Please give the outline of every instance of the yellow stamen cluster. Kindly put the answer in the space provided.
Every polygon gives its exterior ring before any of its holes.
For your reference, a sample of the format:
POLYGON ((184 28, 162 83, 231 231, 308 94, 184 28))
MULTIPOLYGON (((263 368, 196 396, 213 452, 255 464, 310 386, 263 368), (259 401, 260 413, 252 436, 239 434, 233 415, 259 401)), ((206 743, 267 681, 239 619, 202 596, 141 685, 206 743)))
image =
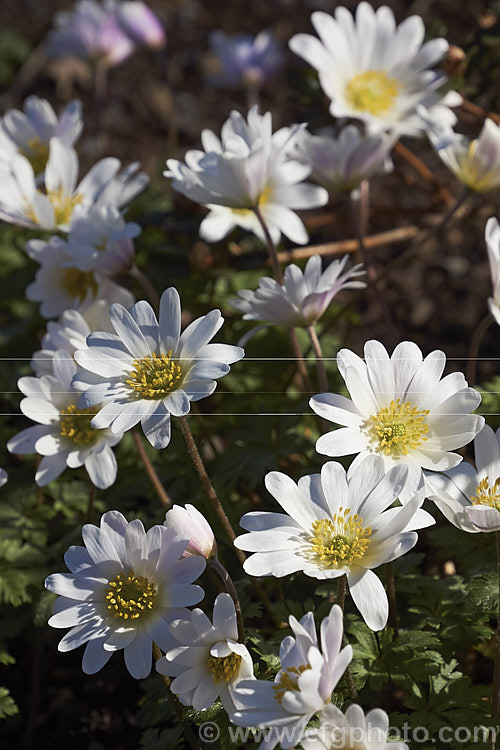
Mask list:
POLYGON ((28 141, 25 148, 20 148, 19 153, 29 160, 35 174, 36 175, 41 174, 44 170, 48 161, 49 151, 48 145, 42 142, 40 138, 37 136, 28 141))
POLYGON ((79 409, 74 403, 60 410, 61 416, 59 424, 59 428, 60 436, 72 442, 79 447, 87 447, 95 443, 99 436, 99 431, 93 428, 90 424, 91 419, 97 412, 94 407, 79 409))
POLYGON ((55 223, 58 225, 62 225, 69 224, 71 219, 72 213, 75 206, 82 202, 83 196, 78 194, 74 195, 69 195, 65 193, 62 187, 54 191, 48 191, 47 195, 54 209, 55 223))
POLYGON ((381 409, 378 413, 365 421, 362 426, 370 438, 374 451, 396 458, 406 455, 427 440, 425 436, 429 430, 425 418, 429 414, 429 410, 419 410, 408 402, 401 403, 400 399, 391 401, 389 406, 381 409))
POLYGON ((85 272, 73 267, 69 267, 63 270, 63 274, 61 280, 61 287, 67 292, 69 296, 81 302, 84 301, 90 289, 94 298, 97 294, 98 290, 98 285, 95 279, 93 272, 85 272))
POLYGON ((375 116, 386 114, 391 110, 399 93, 400 86, 397 80, 389 77, 385 71, 371 70, 354 76, 347 84, 345 88, 345 97, 349 105, 354 109, 358 111, 366 111, 375 116))
MULTIPOLYGON (((260 208, 268 202, 272 194, 272 190, 270 187, 266 187, 263 191, 259 198, 257 202, 258 207, 260 208)), ((247 208, 240 209, 236 208, 230 209, 234 214, 242 216, 254 214, 253 209, 247 208)))
POLYGON ((242 657, 238 654, 232 652, 231 654, 225 657, 215 657, 210 654, 207 660, 207 667, 215 682, 216 683, 223 682, 228 683, 236 677, 239 671, 242 657))
POLYGON ((125 383, 143 399, 161 400, 178 387, 182 378, 182 371, 180 365, 172 359, 172 349, 166 354, 158 355, 154 353, 150 356, 134 360, 134 369, 130 373, 125 383))
POLYGON ((362 519, 356 514, 351 516, 351 510, 342 508, 330 519, 324 519, 312 522, 312 531, 310 539, 312 558, 327 568, 336 568, 343 567, 356 559, 362 558, 365 554, 370 542, 368 538, 371 534, 371 527, 363 527, 362 519))
POLYGON ((109 583, 109 589, 106 594, 107 608, 114 617, 117 618, 136 620, 144 616, 153 609, 158 590, 156 585, 150 582, 146 578, 139 576, 135 576, 132 569, 127 576, 124 574, 117 574, 109 583))
POLYGON ((489 477, 484 477, 479 483, 476 489, 476 494, 470 497, 472 504, 477 505, 485 505, 494 508, 500 512, 500 477, 497 478, 490 488, 490 484, 489 477))
POLYGON ((280 704, 286 691, 298 691, 298 680, 301 674, 305 671, 311 669, 311 664, 308 664, 297 667, 293 667, 283 670, 278 681, 273 686, 273 690, 275 694, 275 698, 280 704))
POLYGON ((464 157, 458 160, 458 167, 456 171, 457 176, 464 185, 474 191, 480 193, 492 190, 495 186, 495 180, 497 173, 492 169, 486 169, 484 164, 481 164, 475 156, 476 149, 478 144, 477 139, 470 142, 467 153, 464 157))

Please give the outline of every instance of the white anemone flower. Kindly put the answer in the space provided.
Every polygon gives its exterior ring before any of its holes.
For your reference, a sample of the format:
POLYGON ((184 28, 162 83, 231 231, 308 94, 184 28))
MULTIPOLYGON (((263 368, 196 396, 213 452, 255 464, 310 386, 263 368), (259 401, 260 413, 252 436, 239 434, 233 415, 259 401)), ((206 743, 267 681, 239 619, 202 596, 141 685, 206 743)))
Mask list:
POLYGON ((178 534, 186 537, 190 540, 183 556, 196 555, 201 555, 207 559, 209 559, 217 555, 217 545, 214 534, 208 522, 202 514, 192 504, 186 504, 185 507, 174 505, 171 509, 167 511, 163 525, 169 528, 176 530, 178 534))
POLYGON ((58 477, 68 467, 73 469, 84 466, 93 484, 100 489, 106 489, 115 482, 117 471, 117 461, 111 448, 121 440, 122 433, 113 433, 109 430, 99 430, 92 427, 91 420, 97 409, 82 409, 77 404, 79 395, 72 387, 71 382, 76 372, 76 363, 66 351, 57 351, 52 359, 54 375, 47 375, 40 378, 23 377, 18 380, 18 388, 26 397, 19 403, 23 414, 38 424, 23 430, 8 441, 7 448, 11 453, 22 454, 37 453, 43 457, 36 472, 35 481, 40 486, 44 486, 58 477))
POLYGON ((335 706, 331 705, 326 707, 321 714, 321 722, 319 727, 308 729, 306 736, 301 743, 303 750, 339 750, 351 748, 358 750, 409 750, 408 744, 401 742, 389 742, 387 738, 390 725, 387 713, 381 709, 373 709, 365 715, 361 707, 356 704, 351 704, 344 714, 335 706))
POLYGON ((139 679, 147 677, 151 670, 153 641, 162 649, 168 649, 174 644, 169 625, 172 620, 189 617, 187 607, 197 603, 204 597, 203 588, 192 583, 200 576, 206 566, 203 557, 180 558, 188 541, 158 524, 146 532, 139 519, 128 522, 119 511, 110 511, 101 516, 100 527, 87 523, 81 531, 85 546, 71 546, 66 553, 65 562, 71 572, 51 574, 45 581, 46 588, 59 595, 49 622, 53 628, 71 628, 60 641, 58 648, 61 652, 70 651, 86 643, 82 664, 85 674, 95 674, 105 665, 114 652, 124 649, 125 664, 132 677, 139 679))
POLYGON ((8 474, 4 469, 0 468, 0 487, 4 486, 7 483, 8 479, 8 474))
POLYGON ((408 485, 402 500, 414 493, 423 481, 422 469, 442 471, 457 465, 463 459, 459 454, 451 452, 467 444, 477 435, 484 423, 484 417, 469 413, 478 407, 482 396, 474 389, 469 387, 462 373, 454 372, 441 379, 446 361, 445 353, 438 350, 432 352, 424 359, 418 346, 411 342, 401 342, 394 350, 390 358, 381 342, 370 340, 364 346, 365 361, 350 350, 343 349, 338 352, 337 363, 352 399, 329 393, 320 394, 311 398, 310 406, 320 417, 343 426, 322 436, 316 442, 316 451, 332 457, 357 454, 353 466, 370 454, 382 456, 387 470, 397 464, 407 464, 409 472, 408 485))
POLYGON ((58 236, 53 236, 48 241, 32 240, 26 244, 26 254, 40 264, 34 280, 26 289, 26 298, 32 301, 40 302, 40 314, 47 318, 56 317, 68 309, 87 308, 98 300, 106 300, 109 307, 112 302, 133 303, 133 295, 107 275, 86 269, 86 264, 80 265, 72 255, 68 243, 58 236))
POLYGON ((272 750, 279 742, 285 750, 296 746, 303 738, 307 724, 314 715, 321 712, 330 704, 332 693, 352 659, 352 648, 348 645, 341 650, 343 631, 342 611, 338 605, 333 605, 328 616, 323 619, 320 628, 321 648, 319 647, 313 613, 308 611, 298 622, 294 616, 289 616, 289 623, 295 637, 286 635, 280 646, 281 668, 274 681, 254 680, 241 681, 236 688, 236 698, 246 706, 230 715, 231 721, 240 726, 266 728, 275 728, 260 746, 261 750, 272 750))
POLYGON ((445 76, 429 69, 442 58, 448 48, 448 41, 440 38, 423 43, 425 31, 422 19, 417 16, 407 17, 397 28, 393 12, 387 5, 374 10, 367 2, 361 2, 357 7, 355 18, 346 7, 336 7, 335 18, 321 11, 312 13, 311 20, 320 39, 305 33, 292 36, 289 47, 318 71, 320 83, 326 95, 331 99, 330 112, 334 117, 363 119, 370 130, 388 130, 400 133, 415 134, 426 126, 416 110, 419 105, 430 110, 433 118, 443 124, 452 125, 457 119, 448 107, 460 104, 462 97, 451 91, 444 98, 437 90, 447 81, 445 76))
POLYGON ((269 229, 273 241, 277 244, 282 233, 292 241, 301 244, 308 242, 308 235, 302 222, 294 210, 318 207, 327 204, 328 194, 323 188, 303 182, 310 173, 310 166, 299 163, 292 155, 293 146, 303 126, 297 125, 280 129, 273 135, 271 113, 260 115, 256 106, 249 110, 247 121, 239 112, 233 111, 223 126, 220 140, 211 130, 203 130, 202 137, 203 151, 187 151, 185 163, 171 159, 167 161, 166 177, 172 178, 172 187, 190 199, 207 206, 211 212, 200 224, 200 236, 209 242, 215 242, 223 238, 237 226, 252 232, 264 241, 263 230, 253 210, 258 206, 269 229))
POLYGON ((36 176, 43 175, 49 154, 49 145, 52 137, 57 137, 67 147, 73 146, 80 136, 83 126, 80 101, 74 100, 69 103, 58 118, 49 102, 36 96, 30 96, 23 102, 23 112, 15 109, 8 110, 0 121, 0 162, 9 162, 13 154, 18 153, 27 158, 31 165, 36 176))
POLYGON ((141 422, 144 433, 153 447, 164 448, 169 444, 171 433, 170 415, 180 417, 190 412, 190 403, 211 395, 217 386, 216 379, 229 373, 229 365, 244 357, 244 350, 233 345, 208 343, 224 323, 219 310, 214 310, 192 322, 181 334, 181 309, 179 296, 175 288, 169 288, 162 295, 160 302, 159 323, 151 306, 146 301, 139 301, 128 310, 116 303, 110 307, 110 319, 116 334, 92 333, 88 338, 86 350, 75 352, 75 359, 86 372, 80 371, 73 381, 75 386, 83 392, 80 401, 82 406, 93 407, 97 404, 104 404, 92 421, 92 425, 100 429, 109 427, 114 432, 126 431, 141 422))
POLYGON ((331 131, 312 136, 307 130, 302 131, 296 145, 296 155, 299 160, 311 166, 311 178, 332 193, 349 193, 360 186, 363 181, 392 171, 393 165, 389 155, 394 143, 394 139, 382 133, 369 134, 363 135, 355 125, 348 125, 341 130, 336 138, 331 131))
POLYGON ((471 140, 467 136, 455 133, 452 129, 433 126, 432 121, 428 121, 428 134, 432 144, 438 155, 464 186, 473 191, 481 194, 500 188, 500 126, 489 118, 484 121, 483 127, 477 139, 471 140))
POLYGON ((495 217, 491 217, 487 222, 485 232, 485 236, 493 288, 493 297, 488 297, 488 304, 490 312, 496 321, 500 326, 500 226, 498 221, 495 217))
POLYGON ((237 618, 233 601, 228 593, 221 593, 216 598, 213 611, 213 623, 200 608, 193 609, 189 620, 177 620, 170 624, 171 633, 177 641, 176 646, 167 651, 165 655, 155 663, 158 673, 176 678, 171 682, 171 689, 183 705, 192 707, 196 710, 208 709, 219 697, 224 708, 230 714, 242 705, 235 699, 234 690, 241 680, 254 679, 252 658, 246 646, 238 641, 237 618))
POLYGON ((354 279, 363 275, 362 264, 357 264, 344 271, 348 256, 330 262, 326 269, 322 271, 322 261, 319 255, 310 256, 303 272, 295 263, 285 267, 283 285, 268 276, 260 279, 258 288, 255 292, 250 290, 238 290, 238 298, 232 298, 227 303, 244 313, 243 320, 265 321, 278 325, 284 325, 290 328, 309 326, 321 317, 337 293, 343 289, 367 287, 365 283, 354 279))
POLYGON ((437 506, 448 520, 461 530, 473 533, 482 532, 500 531, 500 428, 496 433, 486 424, 474 440, 475 459, 477 470, 469 463, 463 462, 458 466, 441 474, 426 474, 427 495, 437 506))
POLYGON ((346 575, 353 601, 371 630, 379 630, 386 626, 388 614, 388 600, 383 586, 373 569, 404 554, 416 544, 417 536, 414 530, 434 523, 432 516, 419 508, 424 498, 422 493, 415 495, 406 505, 390 508, 403 490, 407 477, 407 468, 399 465, 386 472, 383 460, 376 455, 360 463, 348 476, 339 462, 327 462, 319 474, 302 477, 297 484, 288 476, 279 472, 270 472, 265 479, 266 487, 285 511, 286 515, 259 511, 245 514, 239 524, 250 533, 237 537, 234 544, 237 548, 253 553, 244 563, 244 570, 251 576, 271 575, 281 577, 299 571, 318 579, 332 579, 346 575))
MULTIPOLYGON (((84 305, 80 310, 70 309, 64 311, 57 321, 48 321, 46 331, 41 341, 42 348, 32 355, 31 366, 37 376, 53 374, 52 360, 57 350, 63 349, 72 356, 76 350, 81 350, 87 348, 87 338, 91 332, 99 330, 112 333, 113 329, 110 321, 109 312, 110 303, 104 299, 99 299, 88 306, 84 305)), ((114 300, 127 307, 134 303, 134 296, 127 290, 121 287, 123 294, 120 298, 114 300)))
POLYGON ((69 231, 67 252, 74 260, 76 265, 83 270, 94 271, 109 275, 115 275, 128 272, 134 263, 135 251, 133 240, 142 231, 138 224, 130 222, 125 222, 117 207, 113 204, 95 205, 80 211, 78 205, 73 213, 69 231))
POLYGON ((49 154, 45 172, 44 190, 39 189, 32 165, 24 156, 17 154, 12 158, 9 165, 0 165, 0 220, 30 228, 68 232, 75 206, 87 208, 96 204, 114 203, 118 208, 124 206, 145 187, 149 180, 144 173, 136 174, 140 166, 136 163, 131 164, 120 173, 121 161, 111 157, 102 159, 93 166, 82 180, 78 182, 78 158, 74 149, 67 146, 57 137, 50 140, 49 154))

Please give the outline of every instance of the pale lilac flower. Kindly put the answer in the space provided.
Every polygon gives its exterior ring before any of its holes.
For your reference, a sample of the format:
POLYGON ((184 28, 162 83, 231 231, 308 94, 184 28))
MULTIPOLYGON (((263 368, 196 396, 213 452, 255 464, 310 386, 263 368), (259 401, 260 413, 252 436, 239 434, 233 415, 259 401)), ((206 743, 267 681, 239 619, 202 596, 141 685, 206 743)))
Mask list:
POLYGON ((267 473, 265 480, 266 487, 284 510, 285 514, 258 511, 245 514, 239 523, 248 533, 235 538, 235 547, 252 553, 244 563, 244 570, 251 576, 271 575, 281 577, 300 571, 313 578, 332 579, 346 575, 352 598, 369 628, 377 631, 385 627, 388 616, 388 601, 383 585, 372 569, 398 558, 410 550, 418 540, 415 530, 435 523, 431 515, 419 509, 425 497, 421 492, 403 506, 390 508, 405 488, 408 473, 405 466, 396 466, 387 472, 380 456, 370 456, 347 475, 341 464, 333 461, 325 464, 320 474, 302 477, 297 484, 285 474, 278 472, 267 473))
POLYGON ((185 507, 174 505, 166 514, 163 525, 168 528, 176 530, 177 533, 189 539, 189 543, 183 555, 183 556, 200 555, 208 559, 217 555, 217 545, 214 534, 209 524, 203 515, 192 504, 186 504, 185 507))
POLYGON ((211 48, 218 58, 220 73, 216 80, 219 83, 231 86, 243 84, 259 87, 265 83, 282 68, 284 61, 283 53, 274 35, 267 31, 262 31, 254 37, 247 34, 240 34, 229 36, 220 30, 211 33, 209 39, 211 48))
POLYGON ((356 704, 351 704, 343 714, 335 705, 328 705, 321 713, 321 721, 319 726, 307 730, 306 735, 301 744, 303 750, 340 750, 349 748, 359 750, 409 750, 408 745, 402 742, 390 742, 387 738, 389 727, 389 718, 386 712, 381 709, 373 709, 365 715, 361 707, 356 704))
POLYGON ((0 487, 2 487, 7 483, 8 479, 8 475, 6 471, 4 469, 0 468, 0 487))
MULTIPOLYGON (((79 310, 73 309, 67 309, 62 313, 57 321, 48 321, 46 331, 41 341, 42 348, 34 353, 31 362, 31 366, 37 376, 53 375, 52 360, 57 350, 63 349, 71 355, 77 350, 81 350, 87 348, 87 338, 91 332, 99 330, 112 333, 114 329, 111 324, 109 313, 110 302, 105 299, 99 299, 89 305, 84 304, 79 310)), ((122 294, 119 298, 114 300, 128 308, 135 302, 134 297, 128 290, 120 287, 122 294)))
POLYGON ((214 310, 191 323, 181 334, 181 311, 179 295, 173 287, 162 293, 158 322, 152 307, 146 301, 139 301, 127 311, 121 304, 111 305, 110 316, 116 334, 94 333, 89 336, 86 350, 75 352, 75 359, 86 372, 80 371, 73 381, 75 386, 83 392, 80 400, 81 406, 92 407, 98 404, 104 404, 92 421, 92 425, 100 429, 110 427, 113 432, 126 431, 141 422, 145 436, 155 448, 164 448, 169 444, 171 433, 170 415, 178 418, 190 412, 190 403, 211 395, 217 386, 216 379, 228 374, 230 365, 244 356, 243 349, 230 345, 208 343, 224 323, 219 310, 214 310))
POLYGON ((71 385, 77 367, 71 356, 61 349, 53 357, 53 376, 47 375, 40 378, 23 377, 18 380, 18 388, 26 397, 19 403, 23 414, 39 424, 25 429, 9 440, 7 447, 10 452, 20 454, 38 453, 43 456, 35 476, 36 484, 44 486, 58 477, 67 468, 78 468, 84 466, 93 484, 100 489, 106 489, 115 482, 117 471, 117 463, 111 448, 121 440, 122 433, 94 429, 91 425, 91 420, 97 409, 80 409, 77 404, 79 395, 71 385))
POLYGON ((43 176, 49 154, 49 147, 51 138, 56 137, 67 147, 73 146, 80 136, 83 126, 80 101, 74 100, 69 103, 58 118, 49 102, 36 96, 30 96, 23 102, 23 111, 12 109, 7 111, 0 122, 0 162, 7 163, 11 160, 12 155, 18 153, 27 158, 33 169, 35 176, 43 176))
POLYGON ((40 265, 34 280, 26 289, 26 298, 40 303, 40 314, 47 318, 56 317, 68 309, 85 309, 98 300, 106 300, 109 307, 114 301, 130 305, 133 301, 133 295, 106 275, 92 271, 85 270, 86 264, 78 265, 66 241, 56 235, 47 240, 30 240, 26 245, 26 253, 40 265))
POLYGON ((477 471, 470 463, 464 462, 442 474, 426 474, 426 481, 429 499, 433 501, 449 521, 461 530, 473 533, 482 532, 500 531, 500 428, 495 432, 486 424, 474 440, 475 459, 477 471))
POLYGON ((392 171, 393 165, 389 155, 395 140, 383 133, 363 135, 355 125, 348 125, 342 129, 337 137, 333 137, 333 132, 312 135, 306 130, 302 131, 296 145, 296 155, 298 159, 311 167, 311 178, 332 193, 348 193, 359 187, 362 181, 392 171))
POLYGON ((163 26, 158 18, 147 5, 139 0, 126 0, 119 3, 116 9, 116 18, 118 22, 127 35, 135 42, 156 49, 160 49, 166 45, 166 35, 163 26))
POLYGON ((496 321, 500 326, 500 226, 498 221, 495 217, 491 217, 486 224, 485 236, 493 288, 493 297, 488 297, 488 305, 490 312, 496 321))
POLYGON ((284 750, 293 748, 301 742, 308 722, 316 714, 320 714, 331 702, 332 693, 352 659, 352 648, 348 645, 342 649, 343 623, 342 611, 338 605, 333 605, 328 616, 323 619, 320 628, 320 645, 318 641, 313 613, 308 611, 298 622, 293 616, 289 616, 289 623, 295 637, 286 635, 280 646, 281 669, 276 676, 274 682, 261 680, 247 680, 239 682, 235 690, 236 699, 245 706, 230 714, 231 721, 239 726, 266 728, 274 727, 277 731, 260 745, 261 750, 272 750, 279 742, 284 750))
POLYGON ((250 290, 238 290, 238 298, 232 298, 227 302, 244 314, 242 319, 264 321, 289 327, 307 326, 318 320, 323 314, 337 293, 343 289, 367 287, 365 283, 353 279, 364 274, 361 264, 357 264, 344 271, 348 256, 344 256, 341 260, 333 260, 323 272, 321 256, 317 255, 310 257, 303 272, 297 265, 291 264, 285 267, 283 285, 266 276, 260 279, 258 289, 254 292, 250 290))
POLYGON ((59 12, 55 16, 55 29, 50 32, 47 42, 46 51, 49 57, 58 57, 65 56, 78 57, 91 63, 109 66, 118 65, 131 55, 135 48, 135 44, 119 23, 117 17, 117 10, 120 4, 113 0, 106 0, 101 3, 94 0, 79 0, 72 11, 59 12))
POLYGON ((305 244, 309 239, 302 221, 293 210, 312 208, 324 205, 328 200, 328 192, 322 188, 303 182, 310 172, 310 167, 299 162, 290 155, 302 127, 298 125, 282 128, 273 134, 271 114, 259 115, 257 107, 251 107, 246 121, 239 112, 233 111, 223 126, 220 140, 211 130, 203 130, 202 137, 203 151, 187 151, 184 163, 169 158, 164 176, 171 178, 173 187, 190 199, 207 206, 211 211, 200 225, 200 236, 210 242, 219 241, 237 226, 252 232, 264 241, 263 231, 253 209, 259 207, 274 242, 278 242, 282 233, 294 242, 305 244))
POLYGON ((423 43, 425 31, 422 19, 417 16, 408 17, 397 27, 393 12, 387 5, 374 10, 368 2, 360 2, 354 17, 346 7, 337 6, 333 17, 321 11, 312 13, 311 20, 319 38, 306 34, 297 34, 290 39, 290 48, 318 71, 320 83, 326 95, 331 99, 330 112, 334 117, 363 119, 370 130, 389 130, 399 133, 414 134, 424 129, 425 125, 417 110, 420 105, 430 110, 433 118, 443 124, 453 124, 456 118, 449 108, 461 102, 461 98, 453 91, 444 96, 437 91, 446 81, 446 76, 430 69, 443 57, 448 48, 448 41, 440 38, 423 43))
POLYGON ((407 465, 409 471, 408 496, 417 490, 423 479, 422 469, 442 471, 457 465, 463 459, 459 454, 451 452, 467 444, 477 435, 484 423, 484 417, 470 413, 480 404, 481 396, 475 389, 469 387, 462 373, 455 372, 441 379, 447 361, 443 351, 433 351, 424 359, 418 346, 411 342, 400 342, 390 357, 381 342, 373 340, 367 342, 364 347, 365 361, 348 349, 338 351, 337 364, 352 399, 329 393, 320 394, 310 399, 310 406, 319 416, 343 426, 339 429, 322 435, 316 443, 316 451, 329 456, 357 455, 351 469, 368 455, 375 454, 382 457, 387 470, 399 464, 407 465))
POLYGON ((79 164, 76 152, 56 138, 52 138, 45 173, 44 190, 39 188, 34 171, 28 159, 16 153, 8 166, 0 164, 0 219, 25 227, 38 229, 68 231, 76 207, 87 209, 95 205, 115 204, 119 208, 123 207, 145 187, 149 180, 144 173, 137 173, 140 165, 133 163, 120 172, 121 162, 117 159, 110 157, 102 159, 93 166, 82 180, 78 183, 79 164))
POLYGON ((197 608, 190 613, 190 619, 177 620, 170 624, 170 631, 178 643, 156 662, 156 668, 159 673, 176 678, 171 681, 171 689, 184 706, 192 706, 196 710, 208 709, 219 697, 229 715, 242 705, 235 697, 235 689, 242 680, 254 680, 252 659, 246 646, 238 641, 238 631, 237 618, 233 601, 229 594, 221 593, 216 598, 213 611, 213 624, 201 609, 197 608))
POLYGON ((49 622, 53 628, 71 628, 59 643, 58 650, 65 653, 87 643, 81 667, 86 674, 95 674, 106 664, 114 652, 124 649, 125 666, 135 679, 147 677, 151 670, 153 642, 165 650, 176 644, 170 632, 170 623, 176 619, 189 617, 190 613, 186 608, 199 602, 204 596, 203 588, 192 583, 202 574, 206 563, 202 557, 181 558, 187 542, 173 531, 157 525, 146 531, 139 520, 127 521, 119 511, 110 511, 101 516, 100 527, 88 524, 83 527, 82 534, 85 547, 71 546, 66 553, 65 562, 71 573, 52 574, 45 581, 46 588, 59 595, 49 622))
POLYGON ((435 150, 445 164, 455 175, 465 187, 480 194, 489 192, 500 187, 500 126, 487 117, 477 139, 471 140, 467 136, 455 133, 451 128, 445 128, 434 125, 428 120, 428 135, 435 150))

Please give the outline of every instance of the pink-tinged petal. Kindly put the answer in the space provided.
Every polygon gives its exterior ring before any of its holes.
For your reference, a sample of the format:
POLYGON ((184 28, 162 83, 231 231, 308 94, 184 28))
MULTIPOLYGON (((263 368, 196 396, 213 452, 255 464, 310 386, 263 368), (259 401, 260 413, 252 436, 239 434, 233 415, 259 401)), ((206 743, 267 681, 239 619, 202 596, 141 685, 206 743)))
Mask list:
POLYGON ((465 508, 465 512, 469 520, 478 530, 486 532, 496 531, 500 530, 500 514, 496 508, 475 504, 465 508))

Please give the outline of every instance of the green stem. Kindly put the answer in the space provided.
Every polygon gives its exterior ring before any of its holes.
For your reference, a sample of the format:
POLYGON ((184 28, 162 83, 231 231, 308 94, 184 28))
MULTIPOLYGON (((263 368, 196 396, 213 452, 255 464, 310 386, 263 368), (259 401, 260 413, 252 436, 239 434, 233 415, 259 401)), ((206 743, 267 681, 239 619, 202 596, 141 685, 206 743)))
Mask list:
POLYGON ((398 637, 399 633, 398 626, 398 615, 396 597, 396 593, 394 571, 393 562, 386 563, 386 581, 387 593, 389 604, 389 623, 394 631, 394 636, 398 637))
POLYGON ((307 329, 315 355, 320 388, 323 393, 329 392, 329 388, 328 379, 324 362, 324 358, 320 342, 316 332, 314 324, 310 324, 307 329))
POLYGON ((495 635, 495 652, 494 673, 493 684, 492 707, 492 717, 496 717, 500 716, 500 531, 495 532, 497 555, 497 570, 499 590, 497 621, 497 627, 495 635))
POLYGON ((149 279, 135 264, 130 270, 129 273, 138 283, 144 291, 150 302, 157 311, 159 310, 160 300, 158 293, 149 279))
MULTIPOLYGON (((345 574, 338 579, 336 603, 340 606, 343 614, 344 612, 347 585, 347 577, 345 574)), ((351 699, 355 701, 358 697, 358 693, 353 680, 349 667, 347 667, 344 674, 345 679, 351 699)), ((345 645, 348 642, 344 632, 343 641, 345 645)))
POLYGON ((212 557, 207 560, 209 566, 215 571, 222 581, 227 591, 230 595, 234 604, 237 617, 238 627, 238 635, 240 643, 245 643, 245 635, 244 624, 240 602, 235 586, 228 572, 220 562, 217 557, 212 557))
MULTIPOLYGON (((234 546, 234 541, 236 536, 229 519, 218 497, 207 472, 195 442, 186 417, 180 417, 179 420, 188 451, 192 460, 201 482, 202 486, 210 501, 225 531, 231 542, 239 561, 243 567, 246 557, 243 551, 234 546)), ((263 605, 272 621, 277 627, 281 627, 282 623, 276 616, 273 611, 271 603, 266 593, 258 580, 249 576, 252 587, 263 605)))
POLYGON ((469 348, 466 375, 468 383, 471 387, 475 384, 477 375, 477 365, 480 346, 486 332, 493 322, 492 316, 488 313, 478 324, 474 330, 471 339, 469 348))
POLYGON ((147 474, 157 493, 161 501, 167 508, 171 507, 172 503, 147 454, 140 435, 136 430, 132 430, 132 435, 137 451, 142 461, 147 474))

